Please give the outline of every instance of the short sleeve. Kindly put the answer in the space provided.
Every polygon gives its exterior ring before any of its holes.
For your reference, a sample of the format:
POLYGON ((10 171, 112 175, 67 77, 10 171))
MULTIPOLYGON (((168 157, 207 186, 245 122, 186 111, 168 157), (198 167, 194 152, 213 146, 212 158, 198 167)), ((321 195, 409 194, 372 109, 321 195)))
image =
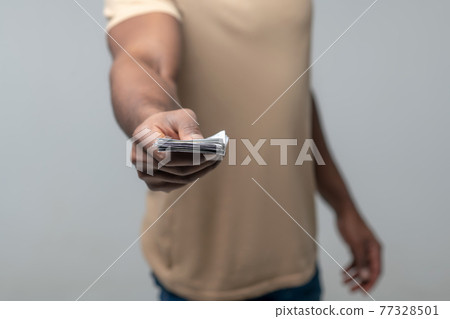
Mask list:
POLYGON ((173 16, 178 20, 181 20, 181 15, 176 5, 173 0, 104 0, 104 14, 108 21, 106 29, 109 30, 114 26, 132 17, 153 12, 159 12, 166 13, 173 16))

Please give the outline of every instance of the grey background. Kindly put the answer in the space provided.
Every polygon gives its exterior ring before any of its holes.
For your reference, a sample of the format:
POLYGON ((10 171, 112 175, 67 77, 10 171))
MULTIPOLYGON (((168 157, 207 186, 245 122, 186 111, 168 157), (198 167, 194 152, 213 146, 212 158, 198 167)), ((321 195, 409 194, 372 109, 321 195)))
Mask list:
MULTIPOLYGON (((104 32, 71 0, 27 1, 0 1, 0 159, 0 300, 75 300, 128 246, 137 237, 144 206, 145 187, 124 164, 124 136, 115 124, 109 104, 107 76, 110 60, 106 49, 104 32)), ((447 131, 449 120, 449 101, 450 47, 448 38, 450 2, 443 0, 425 1, 411 0, 381 1, 334 46, 312 70, 313 81, 330 144, 362 210, 385 244, 385 270, 382 280, 373 293, 374 299, 440 299, 449 299, 450 295, 450 258, 448 254, 450 216, 447 189, 450 176, 447 131)), ((85 299, 108 300, 155 300, 157 292, 148 276, 148 269, 137 244, 85 295, 85 299)), ((316 1, 313 56, 318 56, 346 29, 371 2, 366 0, 316 1)), ((349 261, 349 254, 337 234, 333 224, 333 213, 319 200, 320 241, 343 265, 349 261)), ((350 294, 340 283, 340 268, 322 253, 320 259, 326 300, 368 299, 364 296, 350 294)), ((79 0, 103 25, 101 1, 79 0)))

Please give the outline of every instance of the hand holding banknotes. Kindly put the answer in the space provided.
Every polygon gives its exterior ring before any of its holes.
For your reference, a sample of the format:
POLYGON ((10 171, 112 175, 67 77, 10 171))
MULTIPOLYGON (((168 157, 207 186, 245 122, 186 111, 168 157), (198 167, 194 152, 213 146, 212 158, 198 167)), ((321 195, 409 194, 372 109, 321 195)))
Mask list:
MULTIPOLYGON (((212 153, 210 139, 204 139, 196 122, 196 115, 191 109, 181 109, 172 111, 160 112, 152 115, 136 128, 133 134, 135 139, 131 155, 131 161, 136 166, 139 178, 143 180, 151 190, 169 192, 190 183, 203 176, 218 166, 224 154, 226 143, 220 142, 212 145, 218 149, 217 156, 204 156, 212 153)), ((214 138, 214 142, 219 141, 214 138)))

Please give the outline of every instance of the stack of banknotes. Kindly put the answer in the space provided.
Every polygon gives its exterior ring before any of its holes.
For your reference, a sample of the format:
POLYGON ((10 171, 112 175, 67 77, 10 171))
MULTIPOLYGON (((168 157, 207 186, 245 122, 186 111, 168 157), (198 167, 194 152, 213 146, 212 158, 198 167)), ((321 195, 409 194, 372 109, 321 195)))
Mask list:
POLYGON ((192 153, 209 154, 213 154, 217 155, 224 156, 226 151, 226 147, 228 143, 228 137, 224 130, 214 135, 204 139, 186 140, 180 140, 168 138, 159 138, 156 140, 154 145, 157 147, 158 151, 165 152, 175 152, 192 153))

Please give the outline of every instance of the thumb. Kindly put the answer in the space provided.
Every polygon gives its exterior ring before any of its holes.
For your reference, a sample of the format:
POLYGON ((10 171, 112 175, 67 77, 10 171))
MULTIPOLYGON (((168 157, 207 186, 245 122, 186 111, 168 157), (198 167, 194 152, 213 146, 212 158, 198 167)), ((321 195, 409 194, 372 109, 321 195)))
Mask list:
POLYGON ((178 128, 178 133, 180 140, 182 140, 203 139, 204 138, 200 131, 199 126, 195 123, 186 123, 178 128))
POLYGON ((191 128, 183 130, 179 135, 181 140, 189 140, 198 139, 202 139, 204 138, 200 131, 198 127, 194 127, 196 128, 191 128))
POLYGON ((354 251, 356 268, 361 279, 363 281, 367 280, 370 274, 370 272, 367 266, 367 261, 365 249, 364 245, 359 244, 355 249, 354 251))
POLYGON ((180 141, 181 140, 203 139, 204 138, 200 130, 198 125, 195 121, 193 117, 190 117, 186 115, 187 116, 182 116, 178 117, 177 126, 177 130, 180 141))

